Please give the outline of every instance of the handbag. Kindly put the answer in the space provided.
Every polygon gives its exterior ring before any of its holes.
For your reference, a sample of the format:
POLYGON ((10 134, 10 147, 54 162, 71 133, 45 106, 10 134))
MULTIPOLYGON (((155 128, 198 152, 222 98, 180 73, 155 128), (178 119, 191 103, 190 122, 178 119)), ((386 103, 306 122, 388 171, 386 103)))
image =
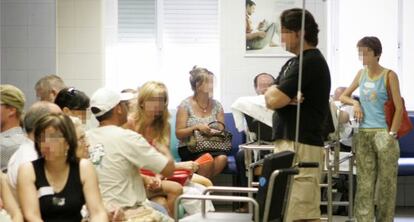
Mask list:
MULTIPOLYGON (((390 89, 389 78, 389 70, 386 75, 386 81, 388 98, 384 104, 384 109, 385 117, 388 128, 389 130, 391 127, 395 110, 395 106, 392 98, 392 94, 390 89)), ((413 128, 413 126, 406 109, 404 100, 401 96, 402 102, 402 118, 400 127, 397 133, 397 138, 400 138, 410 132, 413 128)))
POLYGON ((193 141, 189 143, 188 147, 189 151, 193 153, 212 152, 224 152, 226 153, 230 151, 232 147, 231 140, 232 142, 232 135, 230 132, 226 131, 224 123, 218 121, 214 121, 208 124, 209 127, 218 130, 218 132, 210 135, 204 134, 198 130, 194 130, 193 138, 192 139, 193 141), (221 125, 223 129, 218 129, 217 125, 221 125))

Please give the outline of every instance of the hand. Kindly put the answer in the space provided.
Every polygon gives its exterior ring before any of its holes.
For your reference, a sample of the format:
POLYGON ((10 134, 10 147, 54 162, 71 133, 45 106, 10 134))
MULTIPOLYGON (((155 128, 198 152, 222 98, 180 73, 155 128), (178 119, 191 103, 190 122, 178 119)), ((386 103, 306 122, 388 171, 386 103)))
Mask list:
POLYGON ((363 115, 364 115, 359 103, 358 101, 356 104, 355 102, 353 107, 354 113, 354 118, 355 118, 357 122, 361 122, 363 119, 363 115))
POLYGON ((177 168, 179 168, 189 170, 193 172, 196 172, 199 168, 199 167, 198 163, 197 163, 193 161, 187 161, 183 162, 179 162, 177 168))
POLYGON ((153 191, 161 188, 161 179, 157 177, 154 177, 146 176, 144 180, 144 183, 147 189, 153 191))
POLYGON ((300 100, 299 102, 297 96, 296 96, 290 101, 289 105, 297 105, 298 103, 302 103, 304 101, 304 97, 302 96, 301 95, 300 100))
POLYGON ((109 221, 124 221, 125 219, 125 213, 123 209, 121 208, 117 208, 112 211, 108 212, 109 221))
POLYGON ((261 21, 258 25, 257 29, 260 30, 264 28, 265 28, 266 20, 265 19, 261 21))
POLYGON ((266 36, 266 32, 262 31, 259 31, 255 33, 257 39, 258 38, 264 38, 266 36))
POLYGON ((210 130, 210 134, 214 135, 217 134, 221 133, 222 131, 215 129, 211 128, 210 130))
POLYGON ((109 203, 106 207, 106 211, 108 216, 108 220, 111 221, 121 221, 125 220, 125 214, 124 210, 120 207, 116 206, 115 204, 109 203))
POLYGON ((198 125, 197 126, 197 131, 198 129, 201 133, 209 135, 211 131, 211 128, 206 124, 200 124, 198 125))

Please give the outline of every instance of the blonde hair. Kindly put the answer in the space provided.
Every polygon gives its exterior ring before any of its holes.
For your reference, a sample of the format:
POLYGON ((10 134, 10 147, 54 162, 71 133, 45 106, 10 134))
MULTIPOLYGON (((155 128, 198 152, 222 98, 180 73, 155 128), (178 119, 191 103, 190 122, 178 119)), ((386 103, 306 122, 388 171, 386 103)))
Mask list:
POLYGON ((212 72, 205 68, 194 66, 192 70, 188 73, 190 73, 190 84, 193 91, 195 92, 197 88, 198 87, 208 80, 208 78, 210 75, 214 76, 214 74, 212 72))
POLYGON ((166 87, 164 83, 155 81, 149 81, 140 87, 138 95, 137 109, 133 115, 134 119, 135 130, 139 133, 144 134, 145 130, 148 126, 145 125, 146 119, 144 107, 145 102, 153 98, 161 96, 164 97, 164 109, 161 116, 156 118, 151 124, 151 126, 153 129, 153 138, 159 143, 164 145, 168 145, 169 137, 170 137, 169 132, 170 125, 168 121, 170 117, 168 109, 168 92, 166 87))

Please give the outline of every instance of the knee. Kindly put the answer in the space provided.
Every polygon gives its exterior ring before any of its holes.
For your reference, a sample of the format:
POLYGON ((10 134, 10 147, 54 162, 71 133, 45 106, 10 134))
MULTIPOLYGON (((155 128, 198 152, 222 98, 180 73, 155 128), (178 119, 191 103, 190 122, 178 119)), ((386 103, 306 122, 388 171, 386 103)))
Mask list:
POLYGON ((177 196, 182 194, 183 192, 183 187, 179 183, 172 181, 164 181, 163 184, 163 189, 166 193, 171 195, 175 195, 177 196))
POLYGON ((225 155, 220 155, 214 158, 216 159, 215 160, 219 162, 217 163, 227 163, 227 156, 225 155))

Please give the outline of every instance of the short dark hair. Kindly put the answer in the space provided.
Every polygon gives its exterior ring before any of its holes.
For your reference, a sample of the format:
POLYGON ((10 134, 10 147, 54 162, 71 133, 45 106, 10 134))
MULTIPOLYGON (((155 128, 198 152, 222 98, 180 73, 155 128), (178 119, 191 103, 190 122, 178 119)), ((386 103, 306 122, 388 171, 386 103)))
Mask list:
POLYGON ((256 5, 255 2, 254 2, 251 0, 246 0, 246 7, 249 6, 249 7, 253 5, 256 5))
POLYGON ((73 123, 71 119, 67 116, 63 114, 49 114, 40 118, 37 122, 34 130, 35 140, 35 148, 38 155, 41 156, 40 148, 44 133, 47 127, 52 127, 60 132, 69 146, 69 148, 67 153, 66 162, 77 162, 78 160, 75 153, 77 148, 77 140, 76 131, 73 123))
POLYGON ((66 107, 71 110, 86 110, 90 105, 90 100, 88 96, 83 92, 72 87, 68 87, 70 88, 65 88, 59 91, 59 92, 56 97, 54 102, 62 109, 66 107))
MULTIPOLYGON (((297 32, 301 30, 302 14, 302 9, 298 8, 292 8, 294 9, 290 9, 283 11, 280 17, 281 24, 282 28, 285 28, 289 30, 297 32)), ((319 30, 318 25, 315 20, 313 16, 309 11, 305 10, 305 25, 304 29, 305 31, 304 39, 310 44, 314 46, 317 46, 318 42, 318 34, 319 30)))
POLYGON ((374 56, 380 56, 382 53, 382 46, 380 41, 377 37, 373 36, 366 36, 359 40, 357 44, 357 47, 366 47, 370 49, 374 52, 374 56))
MULTIPOLYGON (((116 106, 115 107, 103 114, 104 115, 99 116, 95 116, 95 118, 99 121, 97 122, 101 122, 108 119, 112 117, 113 113, 113 111, 116 106)), ((91 107, 91 112, 94 114, 101 112, 101 110, 100 109, 95 107, 91 107)))
POLYGON ((271 74, 267 73, 260 73, 256 75, 254 79, 254 88, 257 88, 257 84, 258 80, 259 77, 265 75, 270 76, 273 80, 274 83, 275 79, 271 74))

